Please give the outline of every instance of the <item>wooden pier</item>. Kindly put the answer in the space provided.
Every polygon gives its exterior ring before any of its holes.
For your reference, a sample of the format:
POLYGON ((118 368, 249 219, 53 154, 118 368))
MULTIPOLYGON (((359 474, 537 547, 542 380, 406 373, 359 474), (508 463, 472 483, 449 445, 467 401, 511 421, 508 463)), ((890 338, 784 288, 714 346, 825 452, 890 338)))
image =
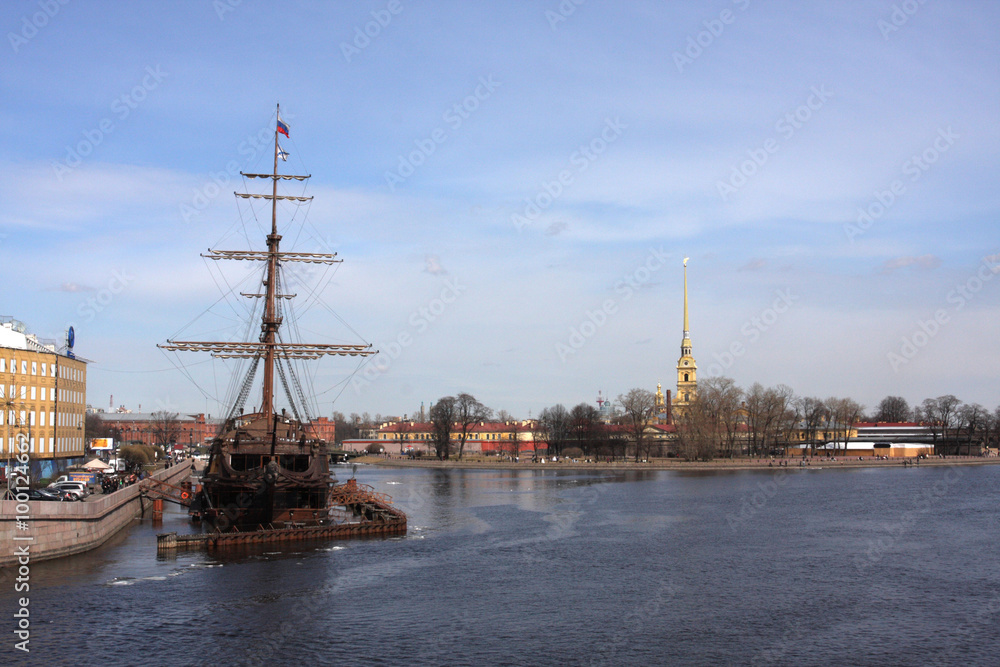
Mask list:
MULTIPOLYGON (((405 535, 407 531, 407 517, 402 511, 393 506, 389 497, 351 479, 344 484, 335 486, 330 493, 331 505, 343 508, 343 514, 353 517, 345 521, 322 523, 309 523, 290 521, 279 522, 278 527, 271 524, 248 531, 233 530, 196 534, 165 533, 157 536, 157 553, 187 550, 234 548, 253 545, 274 544, 312 540, 346 539, 405 535)), ((159 484, 148 484, 144 490, 150 496, 164 498, 183 505, 190 504, 191 493, 185 488, 159 484)))
POLYGON ((407 534, 406 519, 402 520, 382 523, 362 522, 283 528, 264 528, 254 531, 232 532, 219 532, 196 534, 178 534, 174 532, 157 535, 157 548, 159 552, 224 548, 312 540, 349 539, 367 537, 382 537, 407 534))

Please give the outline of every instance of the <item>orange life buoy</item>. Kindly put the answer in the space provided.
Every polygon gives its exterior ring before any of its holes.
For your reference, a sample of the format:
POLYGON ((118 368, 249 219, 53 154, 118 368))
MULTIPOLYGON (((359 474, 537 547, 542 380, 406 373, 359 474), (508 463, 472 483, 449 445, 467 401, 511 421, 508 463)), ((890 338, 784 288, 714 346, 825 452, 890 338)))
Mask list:
POLYGON ((181 499, 184 500, 188 499, 189 496, 188 492, 185 491, 180 494, 181 499))

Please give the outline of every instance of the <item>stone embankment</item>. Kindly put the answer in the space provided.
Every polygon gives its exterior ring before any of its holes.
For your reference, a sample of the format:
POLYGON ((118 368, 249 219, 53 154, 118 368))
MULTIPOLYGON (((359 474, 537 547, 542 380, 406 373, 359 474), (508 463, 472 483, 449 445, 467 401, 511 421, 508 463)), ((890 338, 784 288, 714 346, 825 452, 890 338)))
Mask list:
MULTIPOLYGON (((98 547, 138 517, 142 511, 144 502, 148 507, 151 501, 140 498, 139 484, 135 484, 90 502, 63 502, 29 501, 21 505, 15 500, 0 501, 0 567, 16 561, 15 550, 28 544, 32 561, 46 560, 83 552, 98 547), (25 504, 29 509, 23 514, 25 504)), ((188 477, 191 471, 191 463, 187 461, 154 473, 153 478, 173 484, 178 484, 188 477)))
POLYGON ((719 459, 707 462, 689 462, 676 459, 654 459, 648 462, 620 461, 583 461, 561 460, 557 462, 531 462, 528 458, 518 463, 493 460, 453 459, 442 461, 432 457, 413 459, 402 456, 372 456, 355 458, 354 463, 374 465, 383 467, 453 469, 524 470, 603 470, 607 471, 656 470, 680 471, 766 470, 787 469, 839 469, 877 468, 913 466, 918 468, 928 466, 985 465, 1000 464, 1000 457, 975 457, 965 456, 931 457, 923 460, 894 458, 881 460, 870 457, 838 457, 834 458, 816 457, 802 461, 798 458, 750 459, 719 459))

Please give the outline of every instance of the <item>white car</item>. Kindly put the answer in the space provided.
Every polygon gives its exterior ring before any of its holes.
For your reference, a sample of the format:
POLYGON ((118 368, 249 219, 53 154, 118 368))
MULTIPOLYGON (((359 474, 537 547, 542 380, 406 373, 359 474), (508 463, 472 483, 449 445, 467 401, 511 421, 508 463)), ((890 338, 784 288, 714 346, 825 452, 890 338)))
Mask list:
POLYGON ((81 500, 89 494, 87 486, 84 482, 72 481, 63 481, 50 484, 48 488, 63 491, 67 491, 71 493, 75 496, 78 496, 81 500))

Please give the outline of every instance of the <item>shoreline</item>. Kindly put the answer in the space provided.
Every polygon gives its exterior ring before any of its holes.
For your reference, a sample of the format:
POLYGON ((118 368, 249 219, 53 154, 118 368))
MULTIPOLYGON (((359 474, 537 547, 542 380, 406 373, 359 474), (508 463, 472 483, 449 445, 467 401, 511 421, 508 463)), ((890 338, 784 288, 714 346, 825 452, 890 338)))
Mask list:
POLYGON ((546 463, 455 460, 388 458, 376 456, 366 456, 355 459, 351 463, 356 463, 391 468, 453 469, 474 470, 546 470, 603 471, 684 471, 801 470, 820 469, 824 470, 878 468, 906 468, 991 465, 1000 464, 1000 457, 968 457, 960 456, 941 458, 932 457, 917 463, 912 459, 879 460, 867 458, 863 460, 813 458, 805 465, 800 466, 798 460, 788 459, 753 459, 715 460, 708 462, 690 462, 665 459, 657 459, 646 463, 622 462, 550 462, 546 463), (788 461, 787 466, 778 465, 779 461, 788 461))

